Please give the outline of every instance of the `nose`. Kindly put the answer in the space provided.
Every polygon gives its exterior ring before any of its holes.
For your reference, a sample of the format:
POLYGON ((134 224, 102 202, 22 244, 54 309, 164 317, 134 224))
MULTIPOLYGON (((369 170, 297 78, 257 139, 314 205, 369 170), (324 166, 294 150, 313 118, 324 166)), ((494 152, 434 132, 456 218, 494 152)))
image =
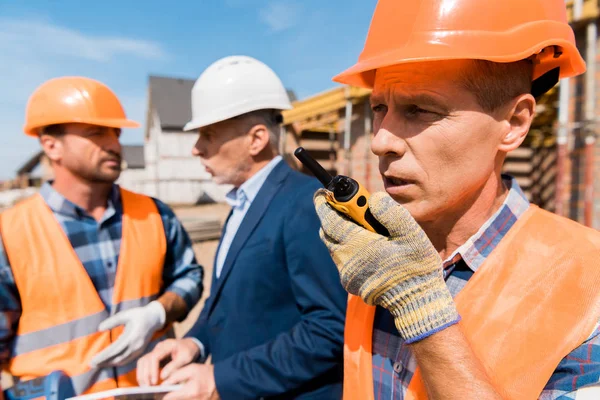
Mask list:
POLYGON ((204 157, 205 152, 202 145, 201 144, 201 138, 199 137, 194 146, 192 149, 192 155, 196 157, 204 157))
POLYGON ((115 153, 120 154, 121 150, 121 145, 119 140, 120 132, 115 129, 109 129, 107 133, 104 136, 104 150, 111 151, 115 153))
POLYGON ((386 124, 385 119, 375 132, 371 142, 371 151, 379 157, 391 155, 398 157, 402 157, 406 151, 406 144, 403 138, 398 134, 394 134, 399 127, 392 128, 391 124, 386 124))

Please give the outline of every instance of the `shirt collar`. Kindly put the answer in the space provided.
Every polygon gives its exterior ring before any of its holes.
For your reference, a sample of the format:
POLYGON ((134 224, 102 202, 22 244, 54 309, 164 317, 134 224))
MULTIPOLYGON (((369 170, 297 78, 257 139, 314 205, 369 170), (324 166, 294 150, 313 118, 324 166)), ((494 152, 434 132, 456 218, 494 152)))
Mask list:
POLYGON ((449 266, 462 258, 471 270, 476 271, 489 255, 496 247, 509 230, 530 206, 529 201, 514 178, 508 175, 502 175, 502 179, 509 190, 508 194, 502 205, 493 216, 488 219, 482 226, 477 233, 472 236, 449 257, 445 261, 444 265, 449 266))
MULTIPOLYGON (((52 187, 52 181, 46 181, 41 187, 39 192, 45 202, 52 211, 56 213, 64 216, 78 219, 87 216, 89 216, 85 210, 67 199, 52 187)), ((121 206, 120 193, 118 185, 114 184, 107 202, 107 208, 102 219, 102 222, 108 219, 117 213, 121 206)))
POLYGON ((228 204, 233 207, 240 207, 247 201, 250 205, 257 195, 272 170, 276 167, 278 163, 282 161, 282 157, 278 155, 245 182, 238 188, 234 188, 226 195, 225 199, 228 204))

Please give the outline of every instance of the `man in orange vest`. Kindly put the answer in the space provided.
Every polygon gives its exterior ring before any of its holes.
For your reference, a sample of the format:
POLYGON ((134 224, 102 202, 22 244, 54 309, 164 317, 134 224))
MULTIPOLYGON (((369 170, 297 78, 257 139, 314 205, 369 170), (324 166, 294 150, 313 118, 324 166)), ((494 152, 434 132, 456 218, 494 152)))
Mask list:
POLYGON ((463 0, 379 0, 359 63, 333 79, 339 82, 373 89, 374 136, 371 147, 378 158, 386 193, 375 193, 368 202, 371 213, 389 230, 389 236, 377 235, 342 216, 328 204, 325 192, 315 195, 315 204, 322 223, 322 237, 338 267, 344 288, 350 293, 345 333, 344 399, 531 399, 582 398, 600 385, 600 233, 530 205, 514 178, 500 174, 506 155, 524 141, 534 117, 536 98, 555 85, 560 77, 572 77, 585 72, 585 64, 577 49, 562 0, 498 1, 463 0))
POLYGON ((122 127, 138 127, 138 123, 127 119, 119 100, 107 86, 95 80, 81 77, 61 77, 44 82, 28 100, 24 130, 27 135, 38 138, 54 172, 54 179, 41 187, 40 192, 0 214, 0 230, 3 244, 0 254, 0 363, 15 379, 25 381, 61 370, 71 378, 76 393, 95 392, 119 387, 136 386, 136 361, 160 340, 172 335, 171 323, 183 319, 201 296, 203 270, 196 262, 189 238, 170 208, 158 200, 128 191, 115 184, 121 170, 121 149, 119 138, 122 127))

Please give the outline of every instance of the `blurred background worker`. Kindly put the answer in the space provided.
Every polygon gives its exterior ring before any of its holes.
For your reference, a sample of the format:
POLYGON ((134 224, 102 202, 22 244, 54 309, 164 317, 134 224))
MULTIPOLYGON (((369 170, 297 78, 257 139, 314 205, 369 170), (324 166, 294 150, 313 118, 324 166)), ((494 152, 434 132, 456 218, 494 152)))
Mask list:
POLYGON ((26 112, 25 133, 38 139, 53 168, 54 179, 43 186, 40 192, 1 214, 0 222, 3 250, 0 260, 0 352, 2 364, 16 380, 27 380, 61 370, 70 376, 77 394, 127 386, 136 386, 136 360, 159 340, 171 336, 171 322, 182 320, 201 296, 203 269, 197 264, 188 236, 169 208, 160 201, 119 188, 115 183, 121 172, 120 127, 138 127, 136 122, 127 119, 119 100, 109 88, 98 81, 81 77, 61 77, 44 82, 30 97, 26 112))
POLYGON ((577 76, 587 70, 567 20, 564 0, 494 1, 468 0, 379 0, 359 63, 337 76, 335 81, 371 89, 374 136, 370 147, 377 156, 386 192, 377 192, 368 200, 371 213, 389 230, 389 237, 373 233, 343 217, 329 205, 321 192, 315 200, 323 227, 322 235, 338 267, 344 287, 353 295, 349 301, 346 325, 344 399, 564 399, 599 398, 587 393, 587 386, 600 385, 600 232, 531 205, 514 177, 501 174, 507 155, 522 144, 530 129, 538 98, 563 78, 577 76))
POLYGON ((182 340, 162 342, 138 363, 138 379, 141 385, 159 382, 159 361, 172 358, 160 374, 166 383, 186 383, 181 391, 168 394, 165 399, 233 399, 282 398, 336 399, 341 397, 342 350, 344 315, 347 296, 340 284, 337 270, 318 235, 319 222, 312 203, 312 196, 319 186, 318 181, 291 169, 279 154, 278 147, 282 111, 291 108, 285 88, 275 73, 259 60, 243 56, 232 56, 218 60, 206 69, 196 82, 192 91, 192 118, 184 130, 199 130, 199 138, 193 151, 216 182, 235 186, 226 198, 232 208, 217 253, 210 295, 196 324, 182 340), (210 354, 213 365, 197 364, 185 365, 195 361, 204 362, 210 354))

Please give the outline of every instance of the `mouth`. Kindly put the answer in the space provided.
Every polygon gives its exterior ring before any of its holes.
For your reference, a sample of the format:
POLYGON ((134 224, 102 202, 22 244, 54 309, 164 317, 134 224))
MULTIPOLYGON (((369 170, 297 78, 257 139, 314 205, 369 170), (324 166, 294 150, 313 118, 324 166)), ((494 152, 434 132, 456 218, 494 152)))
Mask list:
MULTIPOLYGON (((385 190, 392 196, 409 197, 413 197, 409 194, 414 191, 416 181, 404 178, 388 176, 382 175, 385 190)), ((415 193, 411 194, 415 196, 415 193)))
POLYGON ((205 164, 202 164, 206 171, 208 173, 213 176, 214 176, 214 172, 210 167, 205 164))
POLYGON ((383 178, 385 187, 392 187, 407 186, 415 183, 414 181, 396 177, 386 176, 384 174, 383 178))
POLYGON ((121 165, 121 161, 117 159, 106 159, 102 162, 108 164, 112 166, 119 166, 121 165))

